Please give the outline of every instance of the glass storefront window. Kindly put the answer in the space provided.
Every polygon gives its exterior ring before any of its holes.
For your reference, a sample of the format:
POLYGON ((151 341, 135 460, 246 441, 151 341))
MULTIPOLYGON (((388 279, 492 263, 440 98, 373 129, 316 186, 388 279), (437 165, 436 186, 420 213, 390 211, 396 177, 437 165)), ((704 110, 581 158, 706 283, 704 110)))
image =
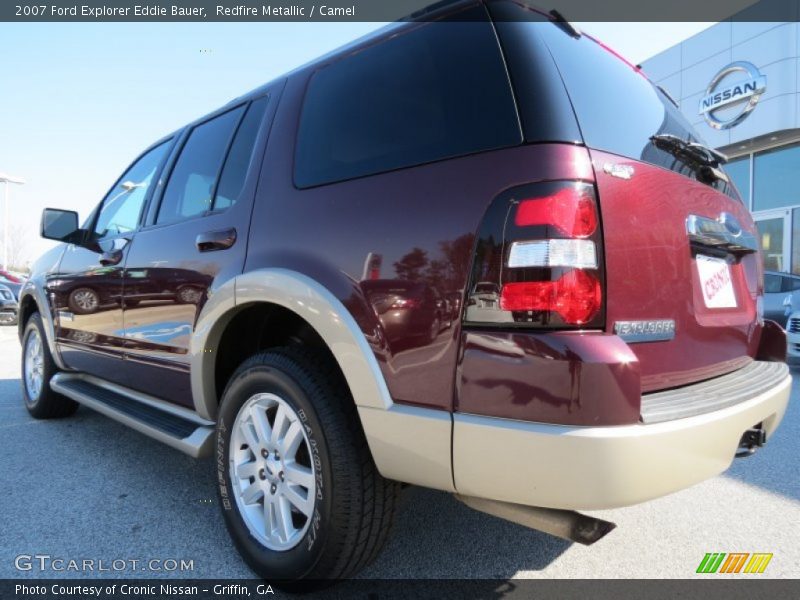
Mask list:
POLYGON ((792 273, 796 275, 800 275, 800 209, 793 209, 792 214, 792 266, 791 264, 792 273))
POLYGON ((757 226, 761 241, 763 253, 764 266, 765 270, 778 271, 784 271, 784 265, 783 243, 784 225, 784 217, 761 219, 757 221, 757 226))
POLYGON ((800 170, 800 145, 794 145, 764 152, 754 155, 753 184, 754 196, 753 211, 777 208, 791 205, 800 204, 800 188, 797 184, 797 175, 800 170))
POLYGON ((724 169, 739 192, 745 205, 749 208, 750 178, 750 156, 748 156, 732 160, 724 165, 724 169))

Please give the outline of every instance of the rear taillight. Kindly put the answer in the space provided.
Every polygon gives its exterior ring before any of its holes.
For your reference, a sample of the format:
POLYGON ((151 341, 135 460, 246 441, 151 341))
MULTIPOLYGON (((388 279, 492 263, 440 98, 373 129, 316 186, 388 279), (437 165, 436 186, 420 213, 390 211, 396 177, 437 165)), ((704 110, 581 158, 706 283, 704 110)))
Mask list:
POLYGON ((504 323, 546 328, 602 328, 604 324, 602 242, 600 219, 594 186, 590 183, 579 181, 562 181, 536 184, 513 189, 494 200, 480 228, 470 288, 471 292, 466 312, 466 321, 475 324, 497 324, 504 323))
POLYGON ((554 281, 521 282, 507 283, 502 287, 500 305, 501 309, 507 311, 544 311, 557 313, 568 323, 580 324, 590 321, 601 307, 602 295, 599 281, 595 276, 578 269, 573 269, 554 281))
POLYGON ((420 304, 419 299, 409 298, 397 298, 392 304, 390 308, 393 309, 409 309, 418 308, 420 304))
POLYGON ((514 223, 518 226, 548 225, 556 228, 567 237, 582 238, 590 236, 596 229, 598 221, 594 198, 593 188, 581 185, 565 187, 547 196, 525 199, 520 201, 515 211, 514 223))

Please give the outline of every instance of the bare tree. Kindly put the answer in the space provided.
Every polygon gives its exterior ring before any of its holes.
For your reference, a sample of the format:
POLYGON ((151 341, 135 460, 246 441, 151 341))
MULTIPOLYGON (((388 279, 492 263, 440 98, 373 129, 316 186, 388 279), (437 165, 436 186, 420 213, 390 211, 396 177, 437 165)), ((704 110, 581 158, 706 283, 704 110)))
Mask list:
MULTIPOLYGON (((12 227, 9 232, 8 247, 8 269, 15 271, 27 271, 28 264, 31 258, 30 251, 30 246, 28 240, 31 232, 21 227, 12 227)), ((0 252, 2 252, 3 245, 2 234, 0 234, 0 252)))

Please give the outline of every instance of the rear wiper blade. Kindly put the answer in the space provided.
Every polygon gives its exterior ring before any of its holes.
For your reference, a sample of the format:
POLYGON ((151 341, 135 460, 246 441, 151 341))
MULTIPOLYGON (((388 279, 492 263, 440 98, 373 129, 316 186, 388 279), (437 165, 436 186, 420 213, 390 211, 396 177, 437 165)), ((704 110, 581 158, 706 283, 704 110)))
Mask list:
POLYGON ((657 134, 649 137, 655 146, 672 154, 679 158, 688 160, 694 163, 706 166, 716 167, 728 161, 727 156, 712 148, 698 142, 690 142, 671 134, 657 134))
POLYGON ((696 171, 698 180, 710 184, 718 180, 726 182, 730 181, 727 175, 719 168, 721 164, 727 162, 727 156, 712 148, 698 142, 689 142, 671 134, 657 134, 650 137, 653 144, 658 148, 668 152, 680 160, 698 167, 696 171))
POLYGON ((728 162, 728 157, 724 154, 711 147, 707 146, 704 144, 697 142, 693 142, 688 145, 692 148, 697 149, 710 155, 716 163, 716 165, 723 164, 728 162))

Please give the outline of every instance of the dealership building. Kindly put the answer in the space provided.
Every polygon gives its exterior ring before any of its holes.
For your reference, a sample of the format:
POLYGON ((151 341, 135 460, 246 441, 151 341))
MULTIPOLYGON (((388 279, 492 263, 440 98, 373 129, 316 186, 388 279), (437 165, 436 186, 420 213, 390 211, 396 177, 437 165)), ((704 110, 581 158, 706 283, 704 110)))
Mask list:
POLYGON ((726 168, 756 219, 765 253, 766 269, 800 274, 800 86, 800 28, 796 22, 721 22, 641 63, 643 71, 677 101, 682 112, 706 141, 729 157, 726 168))

